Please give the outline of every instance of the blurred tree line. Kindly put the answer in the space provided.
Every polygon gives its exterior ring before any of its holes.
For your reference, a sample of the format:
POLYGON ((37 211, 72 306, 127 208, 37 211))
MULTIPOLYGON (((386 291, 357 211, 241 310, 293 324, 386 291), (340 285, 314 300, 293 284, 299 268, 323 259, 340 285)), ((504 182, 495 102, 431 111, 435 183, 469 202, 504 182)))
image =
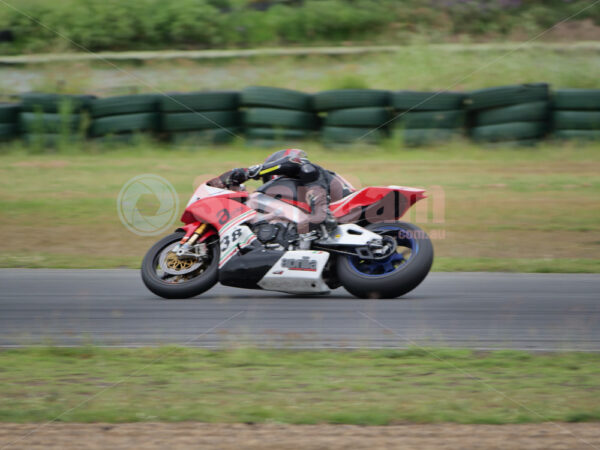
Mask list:
MULTIPOLYGON (((180 48, 251 47, 269 45, 306 45, 333 44, 350 41, 393 45, 409 42, 415 38, 429 42, 441 42, 452 36, 477 39, 483 37, 498 38, 519 30, 532 35, 545 29, 590 5, 589 0, 168 0, 53 0, 11 0, 16 10, 0 3, 0 52, 6 54, 52 51, 78 50, 71 41, 93 51, 180 48)), ((600 7, 586 9, 576 20, 589 19, 600 25, 600 7)))

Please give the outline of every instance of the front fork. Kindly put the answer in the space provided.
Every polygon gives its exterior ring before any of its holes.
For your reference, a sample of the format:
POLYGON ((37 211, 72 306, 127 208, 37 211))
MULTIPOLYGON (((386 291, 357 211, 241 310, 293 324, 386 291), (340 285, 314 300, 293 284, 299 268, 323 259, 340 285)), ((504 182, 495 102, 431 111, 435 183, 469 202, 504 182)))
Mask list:
POLYGON ((198 256, 202 257, 206 256, 207 252, 206 244, 202 243, 199 246, 200 253, 191 252, 190 251, 197 241, 205 232, 207 227, 207 223, 194 222, 183 227, 186 233, 178 245, 174 247, 172 251, 176 254, 178 258, 183 259, 192 258, 196 259, 198 256))

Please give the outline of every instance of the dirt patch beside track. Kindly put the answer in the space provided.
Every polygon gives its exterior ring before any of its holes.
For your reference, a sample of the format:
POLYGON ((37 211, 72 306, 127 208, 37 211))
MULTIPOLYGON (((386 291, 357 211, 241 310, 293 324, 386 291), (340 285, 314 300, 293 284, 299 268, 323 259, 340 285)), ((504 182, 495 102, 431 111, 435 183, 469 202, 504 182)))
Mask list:
POLYGON ((188 423, 157 423, 89 424, 55 423, 44 426, 40 424, 0 424, 0 447, 15 449, 128 449, 132 448, 163 449, 209 448, 214 449, 259 449, 263 450, 289 448, 316 449, 340 449, 344 448, 363 449, 457 449, 506 449, 510 448, 551 450, 558 449, 587 449, 600 447, 600 425, 596 423, 571 424, 553 423, 518 425, 468 425, 446 424, 416 425, 411 424, 381 427, 365 427, 348 425, 212 424, 188 423))

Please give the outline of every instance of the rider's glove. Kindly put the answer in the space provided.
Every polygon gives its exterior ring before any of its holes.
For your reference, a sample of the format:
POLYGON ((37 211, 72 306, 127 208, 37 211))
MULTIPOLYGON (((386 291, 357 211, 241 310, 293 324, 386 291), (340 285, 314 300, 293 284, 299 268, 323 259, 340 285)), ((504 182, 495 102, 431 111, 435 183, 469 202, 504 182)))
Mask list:
POLYGON ((262 169, 262 165, 258 164, 259 165, 254 165, 248 168, 247 171, 247 175, 249 179, 257 179, 259 176, 259 174, 262 169))
POLYGON ((229 174, 228 184, 233 185, 239 185, 245 182, 248 178, 248 170, 246 169, 240 168, 236 168, 231 171, 230 176, 229 174))

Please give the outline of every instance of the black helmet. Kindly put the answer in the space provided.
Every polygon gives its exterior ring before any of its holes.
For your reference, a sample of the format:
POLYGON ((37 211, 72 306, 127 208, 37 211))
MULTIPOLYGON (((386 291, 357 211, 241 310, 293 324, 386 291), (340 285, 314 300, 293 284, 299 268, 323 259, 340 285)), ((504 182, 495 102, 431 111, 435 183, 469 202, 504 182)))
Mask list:
POLYGON ((307 153, 300 149, 285 149, 276 152, 267 157, 264 162, 264 165, 269 165, 279 160, 286 158, 292 159, 296 158, 301 159, 307 159, 307 153))
MULTIPOLYGON (((267 157, 263 163, 263 167, 267 168, 279 164, 283 163, 287 161, 293 161, 299 164, 304 160, 307 160, 307 153, 300 149, 285 149, 276 152, 267 157)), ((278 177, 277 175, 267 175, 269 174, 263 176, 263 182, 265 183, 274 179, 278 177)))

